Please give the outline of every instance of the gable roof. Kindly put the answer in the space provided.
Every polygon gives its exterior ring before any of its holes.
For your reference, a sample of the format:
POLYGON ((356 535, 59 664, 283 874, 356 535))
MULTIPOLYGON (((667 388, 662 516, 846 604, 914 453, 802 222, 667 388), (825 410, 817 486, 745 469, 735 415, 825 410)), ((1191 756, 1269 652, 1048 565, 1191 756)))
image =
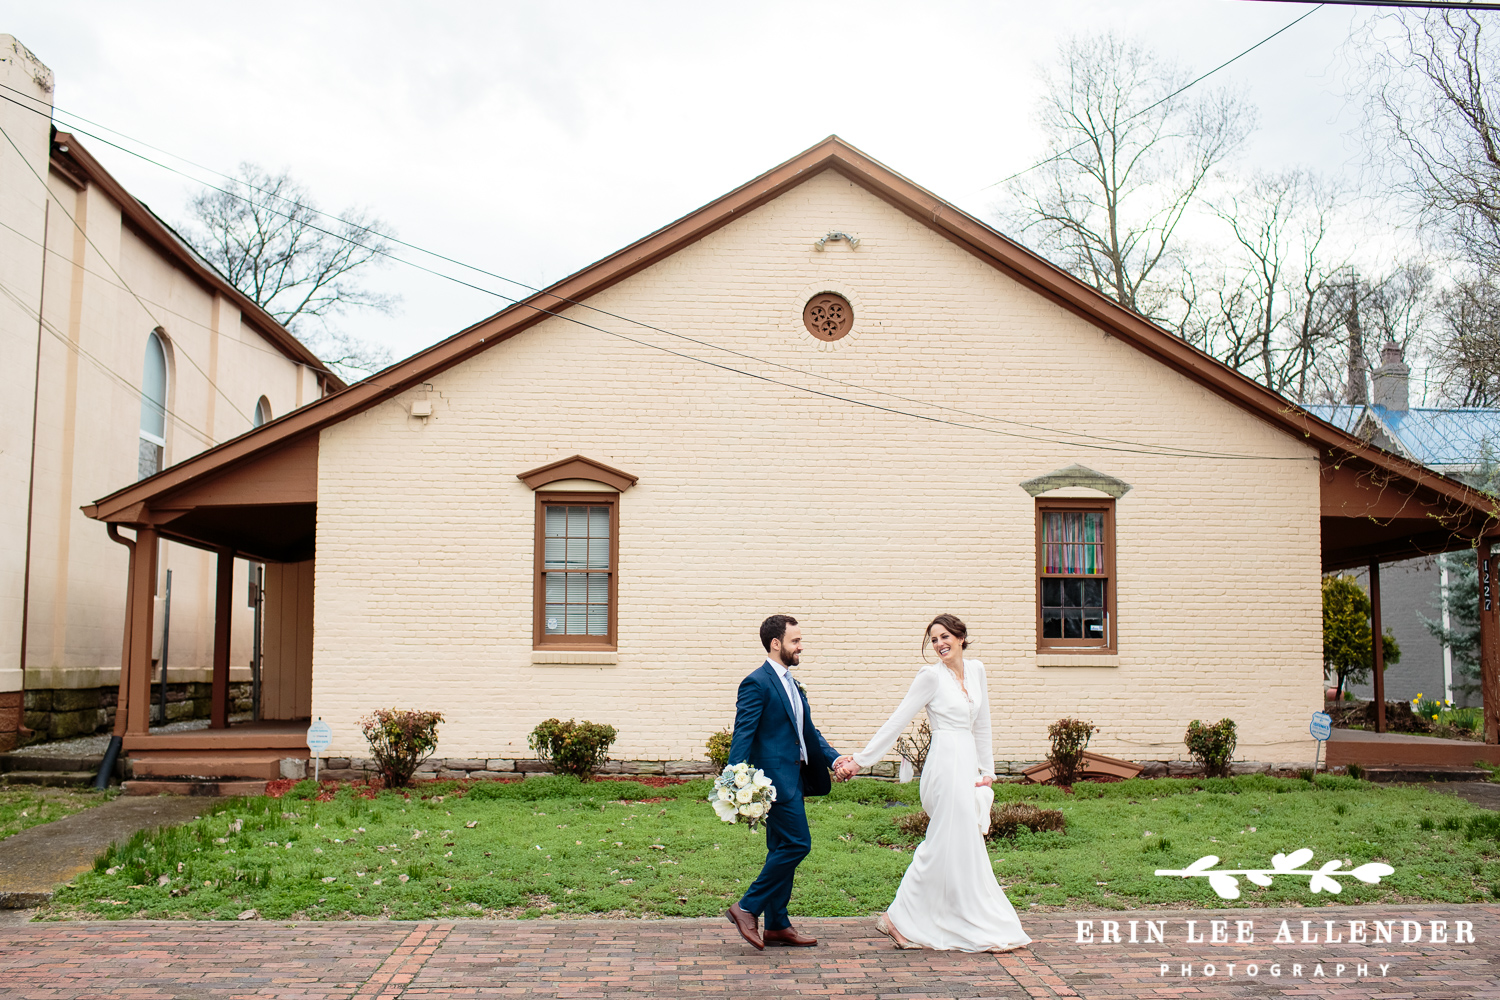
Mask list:
POLYGON ((1415 483, 1446 504, 1454 504, 1493 525, 1494 504, 1485 495, 1330 424, 1160 328, 968 214, 833 136, 712 202, 619 251, 364 380, 105 497, 84 510, 93 518, 129 523, 148 501, 257 458, 374 406, 470 358, 658 262, 825 171, 833 170, 1024 286, 1243 409, 1319 449, 1325 461, 1351 463, 1415 483))
POLYGON ((52 136, 50 167, 75 186, 95 185, 119 206, 126 225, 161 255, 202 286, 231 300, 240 311, 243 321, 287 358, 314 370, 320 379, 332 390, 344 388, 346 383, 277 320, 241 292, 158 217, 152 210, 129 193, 82 145, 73 134, 59 131, 52 136))

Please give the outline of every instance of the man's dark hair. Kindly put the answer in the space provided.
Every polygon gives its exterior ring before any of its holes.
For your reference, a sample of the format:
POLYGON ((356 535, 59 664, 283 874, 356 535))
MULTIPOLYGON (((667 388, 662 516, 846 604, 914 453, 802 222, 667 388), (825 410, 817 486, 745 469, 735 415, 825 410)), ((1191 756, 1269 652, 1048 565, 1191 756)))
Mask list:
POLYGON ((787 626, 799 624, 792 616, 781 614, 769 616, 760 626, 760 637, 765 650, 769 652, 772 640, 783 640, 787 626))

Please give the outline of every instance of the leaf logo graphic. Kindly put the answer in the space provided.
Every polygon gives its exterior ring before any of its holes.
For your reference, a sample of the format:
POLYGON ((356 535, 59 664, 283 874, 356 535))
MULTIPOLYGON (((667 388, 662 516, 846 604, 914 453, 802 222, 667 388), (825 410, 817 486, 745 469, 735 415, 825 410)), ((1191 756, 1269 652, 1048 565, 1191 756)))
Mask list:
POLYGON ((1344 886, 1337 880, 1346 875, 1368 884, 1378 884, 1383 877, 1393 874, 1395 870, 1389 864, 1371 862, 1346 871, 1341 870, 1344 862, 1336 859, 1324 863, 1321 868, 1311 871, 1301 867, 1314 857, 1314 850, 1303 848, 1288 854, 1278 853, 1272 857, 1270 869, 1212 870, 1221 860, 1215 855, 1204 856, 1182 869, 1159 869, 1154 873, 1159 876, 1206 877, 1210 886, 1220 898, 1232 900, 1240 897, 1238 876, 1243 876, 1257 886, 1272 887, 1274 875, 1309 876, 1309 892, 1316 894, 1322 893, 1339 894, 1344 886))

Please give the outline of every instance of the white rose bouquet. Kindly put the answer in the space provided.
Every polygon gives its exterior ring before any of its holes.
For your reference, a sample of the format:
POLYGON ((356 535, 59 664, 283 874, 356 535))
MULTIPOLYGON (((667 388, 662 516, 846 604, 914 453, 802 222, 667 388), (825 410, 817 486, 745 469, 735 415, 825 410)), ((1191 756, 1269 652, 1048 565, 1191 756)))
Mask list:
POLYGON ((768 814, 777 797, 776 787, 761 769, 751 767, 747 762, 726 766, 716 780, 708 800, 720 819, 727 823, 746 822, 752 831, 768 814))

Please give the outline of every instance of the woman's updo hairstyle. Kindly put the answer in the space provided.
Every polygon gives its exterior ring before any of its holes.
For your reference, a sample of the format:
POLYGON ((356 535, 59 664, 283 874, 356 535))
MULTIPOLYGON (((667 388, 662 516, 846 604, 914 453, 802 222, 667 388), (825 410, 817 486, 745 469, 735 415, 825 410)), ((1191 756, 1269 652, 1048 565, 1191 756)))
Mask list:
POLYGON ((938 615, 932 620, 924 631, 922 646, 925 653, 929 643, 931 629, 935 625, 939 625, 961 640, 961 648, 966 650, 968 646, 967 633, 967 628, 962 620, 952 614, 944 613, 938 615))

